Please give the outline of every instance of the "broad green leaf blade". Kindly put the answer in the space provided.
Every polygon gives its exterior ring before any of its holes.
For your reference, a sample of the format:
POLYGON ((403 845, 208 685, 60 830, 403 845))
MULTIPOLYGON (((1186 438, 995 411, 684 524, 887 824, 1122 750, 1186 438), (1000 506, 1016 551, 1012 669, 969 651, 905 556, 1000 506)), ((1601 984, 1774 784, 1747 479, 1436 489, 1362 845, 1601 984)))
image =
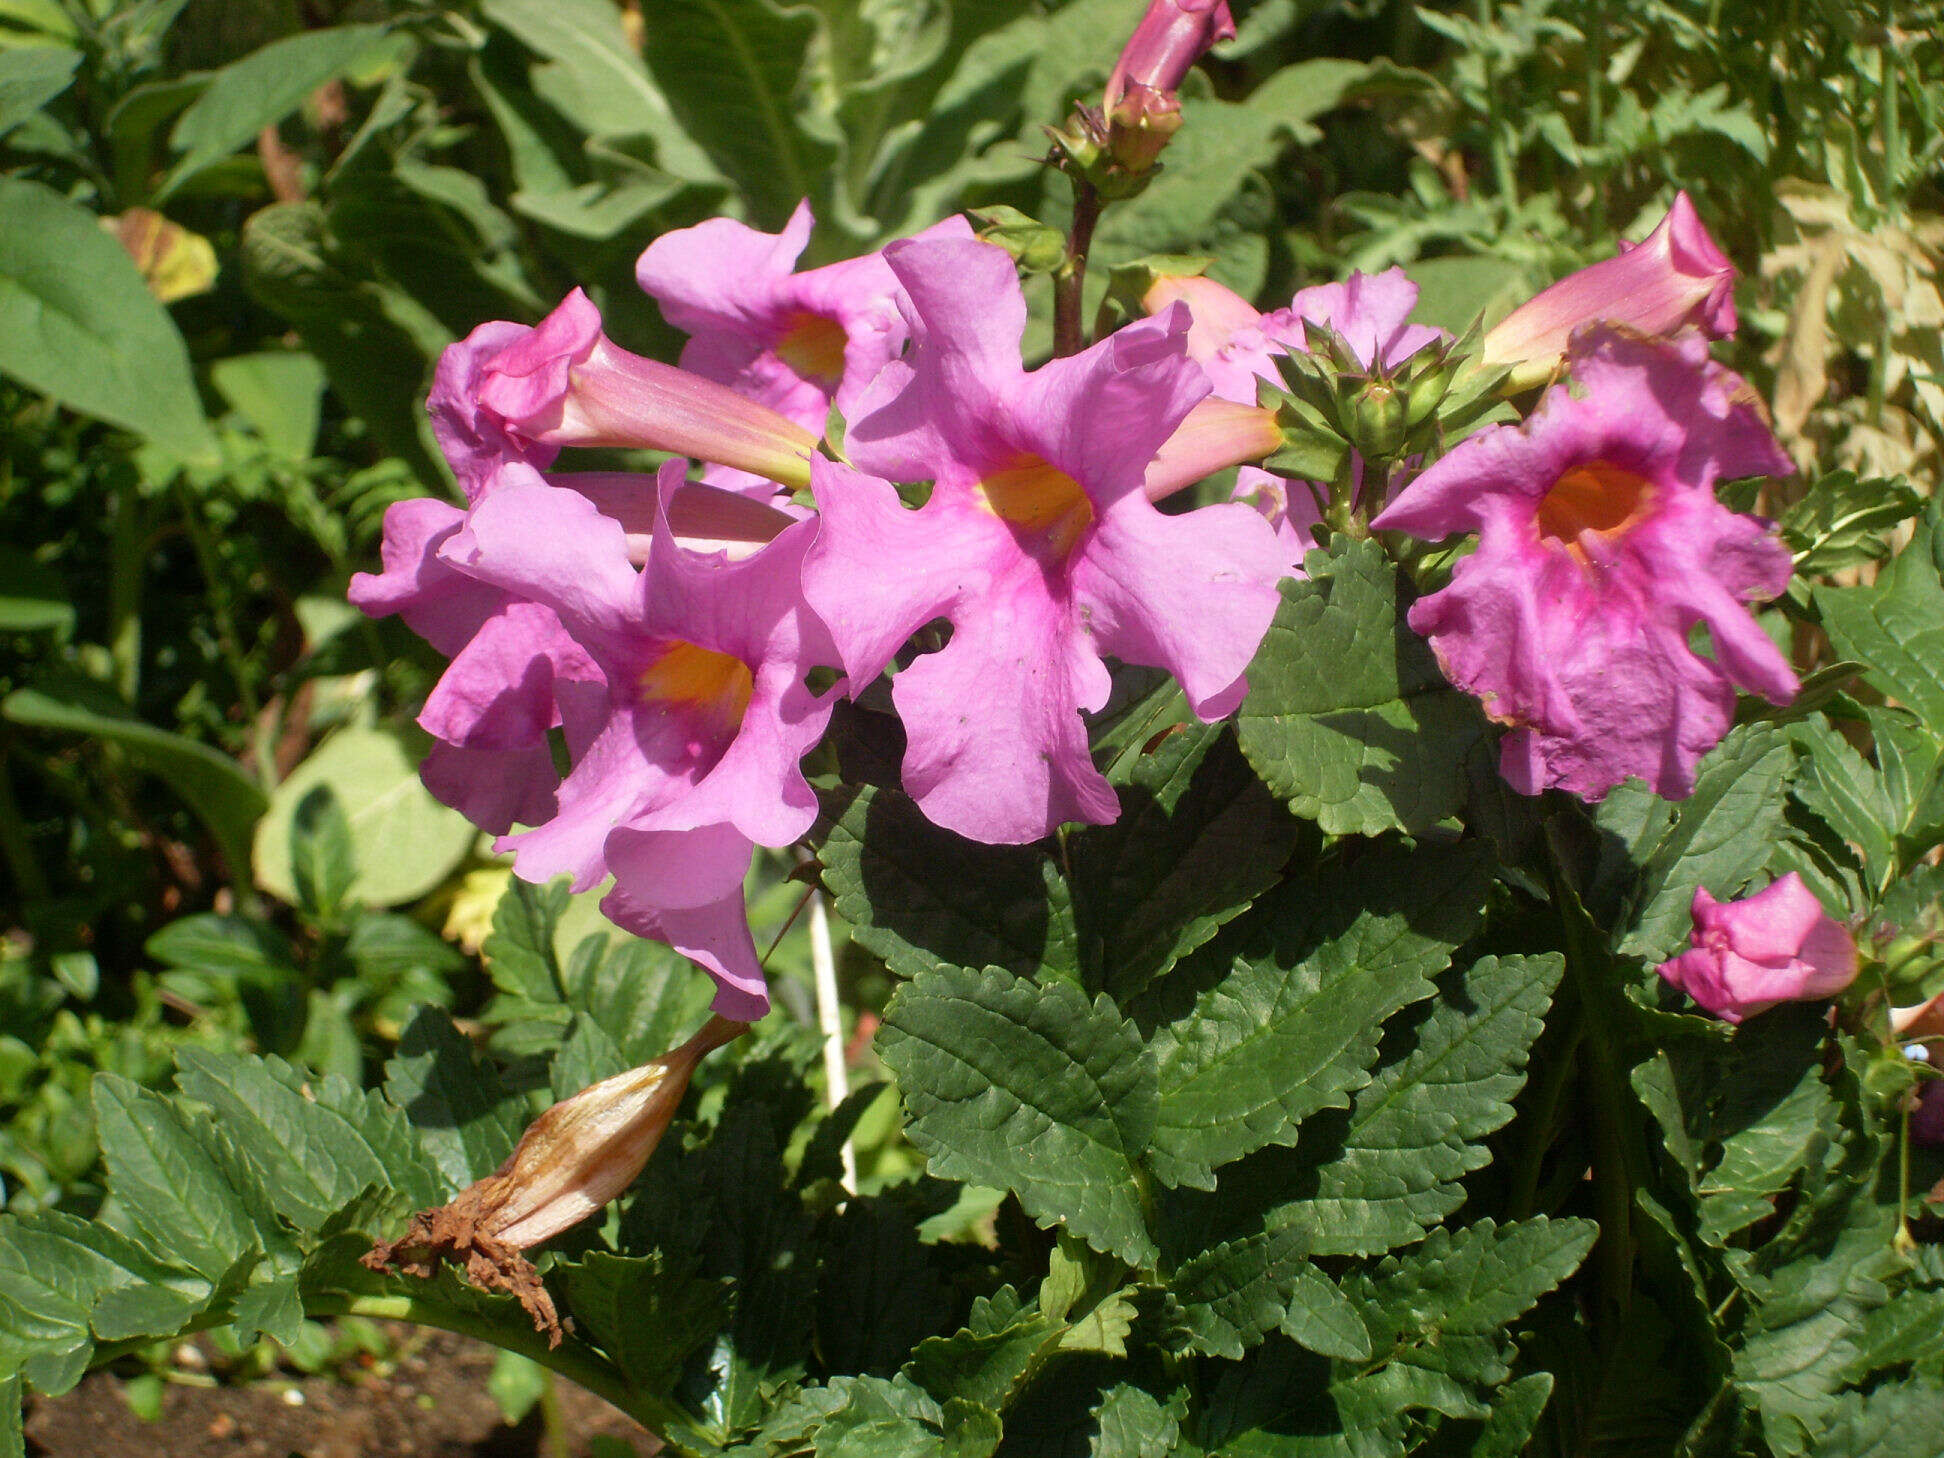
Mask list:
POLYGON ((1944 1288, 1919 1291, 1906 1290, 1886 1305, 1867 1314, 1854 1337, 1857 1350, 1844 1373, 1847 1380, 1860 1384, 1875 1372, 1908 1364, 1935 1365, 1944 1354, 1944 1288))
POLYGON ((1867 678, 1873 685, 1917 714, 1937 738, 1944 739, 1944 586, 1930 547, 1933 528, 1921 524, 1912 540, 1871 585, 1847 588, 1817 587, 1814 598, 1833 645, 1841 656, 1868 664, 1867 678))
POLYGON ((179 1055, 178 1085, 187 1096, 211 1107, 240 1156, 256 1170, 284 1216, 301 1230, 315 1231, 370 1187, 394 1189, 419 1209, 441 1202, 448 1190, 405 1118, 373 1092, 364 1092, 333 1076, 314 1079, 276 1058, 249 1058, 187 1047, 179 1055))
POLYGON ((271 42, 218 71, 195 102, 178 118, 170 137, 172 148, 182 154, 157 193, 158 200, 166 197, 191 177, 249 143, 264 128, 291 114, 314 89, 352 70, 385 41, 386 27, 367 24, 306 31, 271 42))
POLYGON ((1315 874, 1290 878, 1179 968, 1160 993, 1174 1005, 1172 1019, 1158 1029, 1151 1044, 1160 1077, 1160 1110, 1148 1164, 1163 1182, 1213 1188, 1215 1169, 1266 1145, 1295 1143, 1300 1121, 1318 1109, 1343 1106, 1369 1079, 1381 1022, 1395 1011, 1432 994, 1434 977, 1477 925, 1490 869, 1475 847, 1409 852, 1389 844, 1334 858, 1315 874))
POLYGON ((878 1037, 881 1055, 896 1074, 911 1119, 909 1133, 937 1176, 1010 1189, 1042 1225, 1062 1224, 1087 1243, 1138 1267, 1156 1254, 1140 1205, 1137 1168, 1155 1119, 1154 1067, 1137 1031, 1103 995, 1091 1003, 1070 984, 1036 985, 998 969, 947 968, 920 975, 893 996, 878 1037))
POLYGON ((796 102, 809 49, 821 28, 815 15, 796 6, 786 9, 767 0, 660 0, 646 16, 645 59, 676 117, 746 201, 752 224, 771 231, 780 228, 800 201, 824 193, 836 148, 801 125, 796 102))
POLYGON ((1272 797, 1241 756, 1225 725, 1197 726, 1168 737, 1154 753, 1137 756, 1120 792, 1121 817, 1114 825, 1088 828, 1069 837, 1067 847, 1083 965, 1088 986, 1102 986, 1118 999, 1126 1000, 1199 946, 1273 884, 1295 846, 1299 823, 1272 797))
POLYGON ((824 882, 857 941, 884 959, 892 971, 908 977, 943 966, 998 966, 1024 977, 1078 979, 1076 936, 1067 889, 1050 857, 1039 847, 985 846, 932 825, 902 791, 865 787, 828 796, 822 809, 830 827, 821 852, 824 882))
POLYGON ((578 1262, 557 1264, 552 1271, 565 1289, 568 1306, 587 1338, 602 1348, 634 1386, 660 1392, 671 1385, 688 1355, 713 1335, 729 1314, 725 1284, 669 1270, 659 1254, 628 1258, 595 1250, 578 1262))
POLYGON ((1178 1451, 1179 1423, 1176 1413, 1167 1409, 1146 1389, 1125 1382, 1109 1388, 1093 1411, 1096 1429, 1089 1446, 1088 1458, 1168 1458, 1178 1451))
POLYGON ((1371 1356, 1369 1336, 1348 1300, 1307 1258, 1309 1232, 1292 1226, 1220 1243, 1183 1262, 1169 1281, 1172 1335, 1183 1349, 1235 1359, 1277 1328, 1311 1350, 1354 1362, 1371 1356))
POLYGON ((291 852, 299 808, 318 787, 328 787, 343 810, 356 874, 349 883, 348 897, 373 906, 392 906, 415 900, 437 886, 469 852, 478 834, 464 817, 437 802, 421 784, 415 760, 397 736, 375 730, 348 728, 332 736, 276 789, 255 835, 255 870, 258 886, 287 903, 299 898, 291 852))
POLYGON ((1271 1225, 1292 1219, 1310 1232, 1312 1254, 1373 1255, 1407 1244, 1455 1211, 1465 1198, 1459 1180, 1488 1161, 1481 1141, 1510 1121, 1532 1043, 1538 1037, 1564 965, 1558 956, 1488 958, 1444 974, 1429 1015, 1407 1027, 1401 1018, 1389 1029, 1371 1082, 1356 1093, 1346 1130, 1305 1130, 1296 1157, 1313 1170, 1314 1192, 1270 1213, 1271 1225))
POLYGON ((210 369, 212 383, 228 404, 252 426, 272 455, 286 462, 305 462, 312 456, 320 421, 322 393, 327 382, 322 364, 306 353, 280 351, 230 356, 215 362, 210 369))
POLYGON ((919 1344, 901 1373, 942 1402, 957 1398, 994 1411, 1002 1411, 1056 1347, 1061 1325, 1022 1303, 1014 1289, 1006 1285, 992 1297, 975 1299, 965 1328, 949 1336, 932 1336, 919 1344))
POLYGON ((1375 834, 1390 828, 1421 832, 1461 808, 1466 790, 1465 758, 1488 728, 1475 702, 1446 683, 1428 646, 1404 624, 1396 571, 1375 542, 1343 542, 1310 556, 1308 581, 1284 581, 1283 602, 1249 672, 1250 692, 1239 713, 1238 730, 1244 753, 1271 789, 1330 834, 1375 834))
POLYGON ((66 47, 40 45, 0 51, 0 138, 69 87, 82 57, 80 52, 66 47))
POLYGON ((1790 789, 1794 796, 1858 851, 1870 886, 1882 887, 1894 866, 1893 834, 1902 819, 1892 807, 1884 782, 1860 753, 1819 714, 1790 725, 1787 732, 1804 751, 1803 762, 1790 789))
POLYGON ((1455 1231, 1440 1227, 1412 1252, 1386 1259, 1373 1274, 1345 1283, 1371 1330, 1374 1350, 1391 1353, 1391 1364, 1463 1383, 1495 1386, 1509 1376, 1510 1325, 1576 1270, 1592 1246, 1599 1229, 1591 1220, 1537 1218, 1500 1226, 1487 1219, 1455 1231))
POLYGON ((94 736, 119 745, 134 762, 163 779, 189 805, 216 839, 233 875, 248 864, 252 833, 268 805, 261 790, 232 759, 205 745, 151 726, 122 707, 105 702, 99 692, 83 692, 78 685, 73 689, 55 686, 17 690, 0 703, 0 715, 18 724, 94 736))
POLYGON ((0 371, 76 410, 139 433, 163 449, 190 462, 214 464, 218 453, 198 396, 186 348, 172 318, 150 294, 132 260, 115 239, 102 230, 95 215, 38 183, 0 176, 0 216, 8 221, 0 236, 0 371))
POLYGON ((572 957, 563 975, 567 1002, 606 1033, 626 1060, 624 1066, 636 1066, 660 1055, 690 1036, 705 1020, 715 984, 692 963, 661 944, 627 937, 606 940, 603 957, 572 957))
POLYGON ((1784 734, 1769 726, 1753 725, 1735 729, 1700 765, 1693 795, 1676 805, 1656 799, 1636 780, 1618 787, 1595 811, 1596 824, 1612 835, 1638 873, 1624 891, 1612 925, 1621 952, 1652 962, 1662 961, 1686 941, 1691 925, 1690 909, 1695 888, 1704 885, 1719 900, 1735 897, 1767 862, 1781 836, 1786 787, 1794 769, 1794 754, 1784 734))
POLYGON ((385 1093, 417 1130, 422 1145, 451 1188, 457 1191, 490 1173, 510 1155, 525 1125, 520 1106, 504 1092, 496 1072, 477 1059, 473 1049, 442 1010, 426 1007, 403 1031, 396 1054, 386 1066, 385 1093))
POLYGON ((245 1202, 218 1161, 192 1131, 186 1114, 173 1102, 113 1074, 96 1074, 93 1090, 96 1130, 119 1218, 142 1244, 216 1282, 263 1242, 245 1202))

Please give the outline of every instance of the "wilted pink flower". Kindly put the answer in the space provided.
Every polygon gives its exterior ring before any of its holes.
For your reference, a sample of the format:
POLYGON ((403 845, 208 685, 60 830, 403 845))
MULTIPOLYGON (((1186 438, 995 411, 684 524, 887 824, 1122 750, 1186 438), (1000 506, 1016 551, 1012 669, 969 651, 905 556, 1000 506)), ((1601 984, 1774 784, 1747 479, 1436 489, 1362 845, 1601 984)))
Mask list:
POLYGON ((653 448, 721 464, 791 487, 806 485, 816 435, 716 381, 624 351, 605 337, 599 312, 582 291, 576 288, 546 319, 476 366, 475 410, 516 440, 547 446, 653 448))
MULTIPOLYGON (((820 436, 832 401, 848 416, 857 395, 883 365, 900 354, 908 336, 896 302, 900 286, 879 252, 798 273, 792 271, 812 232, 814 219, 807 201, 799 205, 780 234, 764 234, 734 219, 718 218, 662 235, 642 253, 635 273, 642 289, 657 299, 668 322, 692 336, 681 354, 681 368, 731 387, 820 436)), ((970 225, 956 215, 917 236, 970 238, 970 225)))
POLYGON ((1572 332, 1584 325, 1603 320, 1647 335, 1664 336, 1692 323, 1714 338, 1733 334, 1737 322, 1732 293, 1735 270, 1704 227, 1686 192, 1681 191, 1661 224, 1638 247, 1622 243, 1619 255, 1582 269, 1549 287, 1512 312, 1486 335, 1481 352, 1484 363, 1494 366, 1532 364, 1535 383, 1550 373, 1566 355, 1572 332))
POLYGON ((1661 964, 1660 975, 1707 1011, 1733 1024, 1785 1001, 1805 1001, 1830 997, 1846 988, 1858 973, 1858 952, 1848 931, 1828 915, 1797 873, 1790 872, 1754 895, 1735 902, 1717 903, 1702 886, 1696 889, 1692 904, 1692 948, 1661 964))
POLYGON ((925 506, 909 511, 889 484, 836 465, 813 463, 822 530, 805 566, 805 593, 831 629, 853 686, 873 682, 916 629, 940 617, 952 623, 951 642, 898 672, 892 696, 909 734, 902 782, 934 822, 986 842, 1029 842, 1069 819, 1105 824, 1119 811, 1112 787, 1091 763, 1081 711, 1101 708, 1110 690, 1103 654, 1173 672, 1197 714, 1218 719, 1241 700, 1245 670, 1275 611, 1282 557, 1268 525, 1239 503, 1164 517, 1142 493, 1147 463, 1207 388, 1183 350, 1186 311, 1128 326, 1084 352, 1026 372, 1019 360, 1027 309, 1009 256, 982 242, 922 242, 892 244, 885 254, 907 291, 912 352, 887 366, 861 401, 846 442, 857 467, 894 480, 935 482, 925 506))
POLYGON ((1740 379, 1710 363, 1699 337, 1664 344, 1597 329, 1585 335, 1572 375, 1584 398, 1556 386, 1524 425, 1492 427, 1468 439, 1414 480, 1372 524, 1431 540, 1476 531, 1478 550, 1457 564, 1448 587, 1411 607, 1409 625, 1430 640, 1450 681, 1480 697, 1492 718, 1515 727, 1502 743, 1501 772, 1526 795, 1554 785, 1592 801, 1629 776, 1640 776, 1664 798, 1690 794, 1696 762, 1726 734, 1739 685, 1786 704, 1798 688, 1788 662, 1748 613, 1748 604, 1779 595, 1790 576, 1791 556, 1764 521, 1732 513, 1714 499, 1717 480, 1791 470, 1740 379), (1688 635, 1699 624, 1709 629, 1713 658, 1692 651, 1688 635))
POLYGON ((631 565, 627 531, 580 492, 550 486, 527 468, 509 465, 440 554, 458 569, 549 611, 603 675, 601 696, 568 731, 571 770, 558 789, 558 813, 545 823, 500 840, 522 878, 543 882, 564 871, 583 890, 612 872, 617 881, 602 906, 619 926, 670 944, 709 970, 721 984, 715 1010, 746 1021, 762 1015, 769 1003, 745 918, 741 891, 753 845, 786 846, 810 828, 817 806, 798 761, 823 733, 835 693, 817 697, 803 684, 806 671, 837 656, 801 597, 801 562, 816 525, 794 521, 764 547, 739 561, 692 551, 673 538, 668 505, 680 486, 683 462, 662 467, 659 513, 640 572, 631 565))

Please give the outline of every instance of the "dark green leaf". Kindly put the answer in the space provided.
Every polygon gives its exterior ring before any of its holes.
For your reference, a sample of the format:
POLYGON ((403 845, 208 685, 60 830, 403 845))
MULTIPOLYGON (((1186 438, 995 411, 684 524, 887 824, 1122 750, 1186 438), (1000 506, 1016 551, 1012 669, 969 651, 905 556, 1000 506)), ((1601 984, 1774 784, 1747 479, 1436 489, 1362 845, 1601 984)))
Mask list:
POLYGON ((511 1152, 525 1125, 519 1105, 506 1095, 495 1072, 477 1059, 472 1048, 442 1010, 424 1007, 402 1033, 396 1054, 386 1066, 385 1093, 417 1130, 423 1147, 453 1190, 464 1187, 492 1172, 511 1152))
POLYGON ((1817 1458, 1940 1458, 1944 1453, 1944 1388, 1927 1379, 1918 1378, 1880 1387, 1866 1395, 1859 1392, 1844 1393, 1838 1401, 1832 1421, 1814 1440, 1813 1451, 1817 1458))
POLYGON ((1168 1458, 1178 1450, 1179 1426, 1176 1414, 1166 1408, 1146 1389, 1120 1382, 1106 1392, 1092 1413, 1098 1428, 1089 1446, 1088 1458, 1168 1458))
POLYGON ((1274 623, 1249 672, 1250 690, 1237 723, 1244 753, 1272 790, 1331 834, 1374 834, 1393 827, 1420 832, 1455 812, 1464 801, 1466 756, 1488 728, 1477 704, 1445 682, 1428 645, 1405 625, 1395 569, 1375 542, 1342 541, 1310 557, 1308 581, 1287 581, 1274 623))
POLYGON ((1091 827, 1069 837, 1067 847, 1083 965, 1089 986, 1101 986, 1124 1001, 1206 941, 1274 882, 1295 845, 1298 826, 1244 762, 1225 726, 1198 726, 1167 737, 1154 753, 1137 755, 1120 791, 1121 817, 1113 826, 1091 827))
POLYGON ((899 990, 887 1008, 879 1040, 881 1055, 896 1074, 911 1120, 909 1132, 937 1176, 1012 1189, 1028 1212, 1045 1225, 1060 1223, 1095 1247, 1139 1266, 1154 1256, 1137 1192, 1137 1166, 1155 1124, 1154 1066, 1134 1027, 1103 994, 1090 1004, 1077 988, 1062 984, 1039 986, 999 970, 945 969, 923 974, 899 990))
POLYGON ((1867 678, 1875 686, 1916 713, 1936 737, 1944 738, 1944 586, 1930 549, 1932 529, 1921 524, 1911 542, 1870 585, 1846 588, 1818 586, 1814 597, 1833 645, 1842 656, 1868 664, 1867 678))
POLYGON ((837 912, 851 924, 854 938, 904 977, 942 966, 1000 966, 1018 975, 1078 979, 1076 938, 1067 890, 1050 858, 1038 847, 984 846, 936 827, 900 791, 867 787, 828 797, 823 808, 830 827, 820 857, 837 912))
POLYGON ((1151 1042, 1159 1072, 1161 1103, 1148 1164, 1164 1182, 1212 1189, 1216 1168, 1266 1145, 1294 1143, 1300 1121, 1320 1108, 1346 1106, 1377 1055, 1379 1025, 1390 1014, 1433 993, 1431 980, 1476 926, 1488 875, 1487 859, 1474 848, 1407 850, 1382 844, 1361 855, 1336 857, 1318 872, 1290 879, 1180 967, 1162 991, 1176 1011, 1151 1042))
POLYGON ((312 920, 329 924, 341 910, 356 874, 350 826, 341 802, 329 784, 318 784, 303 796, 291 817, 289 854, 296 906, 312 920))
MULTIPOLYGON (((72 630, 76 612, 61 576, 21 547, 0 543, 0 633, 50 631, 63 636, 72 630)), ((9 53, 0 52, 0 61, 9 53)))
POLYGON ((82 56, 77 50, 57 46, 24 46, 0 52, 0 136, 3 136, 69 87, 82 56))
POLYGON ((1235 1358, 1278 1327, 1308 1349, 1349 1360, 1365 1360, 1372 1354, 1368 1335, 1353 1308, 1327 1277, 1308 1262, 1308 1232, 1292 1226, 1217 1244, 1178 1267, 1169 1284, 1175 1337, 1187 1350, 1235 1358))
POLYGON ((556 1264, 552 1273, 564 1287, 568 1305, 587 1338, 601 1347, 633 1385, 653 1391, 666 1390, 688 1355, 712 1336, 727 1316, 728 1306, 723 1283, 669 1271, 659 1256, 626 1257, 594 1251, 578 1262, 556 1264))

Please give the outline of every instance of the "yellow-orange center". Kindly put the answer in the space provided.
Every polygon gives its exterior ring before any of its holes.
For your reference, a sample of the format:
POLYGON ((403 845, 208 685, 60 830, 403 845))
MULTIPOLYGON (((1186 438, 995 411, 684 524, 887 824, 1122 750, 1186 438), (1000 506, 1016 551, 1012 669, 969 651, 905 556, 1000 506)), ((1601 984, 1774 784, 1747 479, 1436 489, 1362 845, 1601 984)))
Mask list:
POLYGON ((1092 505, 1077 481, 1038 457, 1021 456, 1010 465, 983 478, 978 488, 986 506, 996 515, 1057 558, 1067 555, 1094 520, 1092 505))
POLYGON ((1581 533, 1588 531, 1609 535, 1624 532, 1645 514, 1652 500, 1653 484, 1637 474, 1598 460, 1566 471, 1551 487, 1538 505, 1537 518, 1540 537, 1557 540, 1576 556, 1583 555, 1577 545, 1581 533))
POLYGON ((834 386, 843 376, 847 337, 841 325, 829 317, 800 311, 791 320, 787 329, 774 348, 777 355, 802 377, 827 387, 834 386))
POLYGON ((664 651, 641 675, 638 686, 645 701, 682 706, 698 712, 725 731, 739 727, 752 695, 753 681, 750 668, 736 657, 680 641, 664 651))

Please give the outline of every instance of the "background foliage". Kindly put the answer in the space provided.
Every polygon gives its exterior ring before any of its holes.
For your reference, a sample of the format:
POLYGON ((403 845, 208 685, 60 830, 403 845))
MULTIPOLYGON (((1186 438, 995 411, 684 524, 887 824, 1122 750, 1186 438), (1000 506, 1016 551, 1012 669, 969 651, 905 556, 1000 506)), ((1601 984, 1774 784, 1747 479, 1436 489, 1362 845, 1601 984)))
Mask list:
POLYGON ((549 1355, 497 1297, 363 1272, 369 1238, 491 1169, 542 1103, 667 1048, 698 1020, 707 985, 658 949, 612 939, 590 906, 508 881, 470 829, 417 788, 415 710, 438 664, 397 622, 367 623, 342 602, 392 500, 448 487, 418 408, 437 351, 485 318, 529 320, 581 283, 626 345, 671 360, 680 342, 632 284, 633 259, 655 234, 725 212, 772 229, 807 195, 820 219, 809 262, 858 253, 961 207, 1011 206, 1058 225, 1068 204, 1039 132, 1104 81, 1133 0, 607 1, 0 0, 0 1138, 0 1369, 53 1393, 95 1363, 205 1325, 302 1349, 309 1316, 404 1314, 543 1356, 700 1452, 967 1452, 1929 1454, 1944 1451, 1944 1262, 1892 1246, 1905 1198, 1944 1172, 1902 1164, 1895 1061, 1797 1009, 1726 1030, 1664 1008, 1645 970, 1679 943, 1696 883, 1723 895, 1790 868, 1860 914, 1910 926, 1936 905, 1944 807, 1944 539, 1934 495, 1944 430, 1939 174, 1944 118, 1938 15, 1921 4, 1259 0, 1187 87, 1186 124, 1151 189, 1105 214, 1093 280, 1146 253, 1210 254, 1214 276, 1263 303, 1354 268, 1408 267, 1426 320, 1460 330, 1645 230, 1683 186, 1744 274, 1729 362, 1758 385, 1803 473, 1754 505, 1780 518, 1802 575, 1768 620, 1812 679, 1796 711, 1744 723, 1677 807, 1624 788, 1591 813, 1497 786, 1485 724, 1419 649, 1344 662, 1347 644, 1389 643, 1404 588, 1371 548, 1340 548, 1291 587, 1237 729, 1176 731, 1165 693, 1101 732, 1125 814, 1046 848, 975 848, 933 829, 875 775, 884 727, 857 713, 840 729, 816 865, 838 913, 857 1094, 833 1111, 822 1101, 792 867, 759 863, 752 911, 788 1016, 708 1066, 648 1176, 603 1227, 561 1241, 548 1276, 579 1330, 549 1355), (1385 725, 1414 735, 1402 760, 1370 753, 1385 725), (861 1160, 857 1197, 837 1185, 846 1136, 861 1160))

